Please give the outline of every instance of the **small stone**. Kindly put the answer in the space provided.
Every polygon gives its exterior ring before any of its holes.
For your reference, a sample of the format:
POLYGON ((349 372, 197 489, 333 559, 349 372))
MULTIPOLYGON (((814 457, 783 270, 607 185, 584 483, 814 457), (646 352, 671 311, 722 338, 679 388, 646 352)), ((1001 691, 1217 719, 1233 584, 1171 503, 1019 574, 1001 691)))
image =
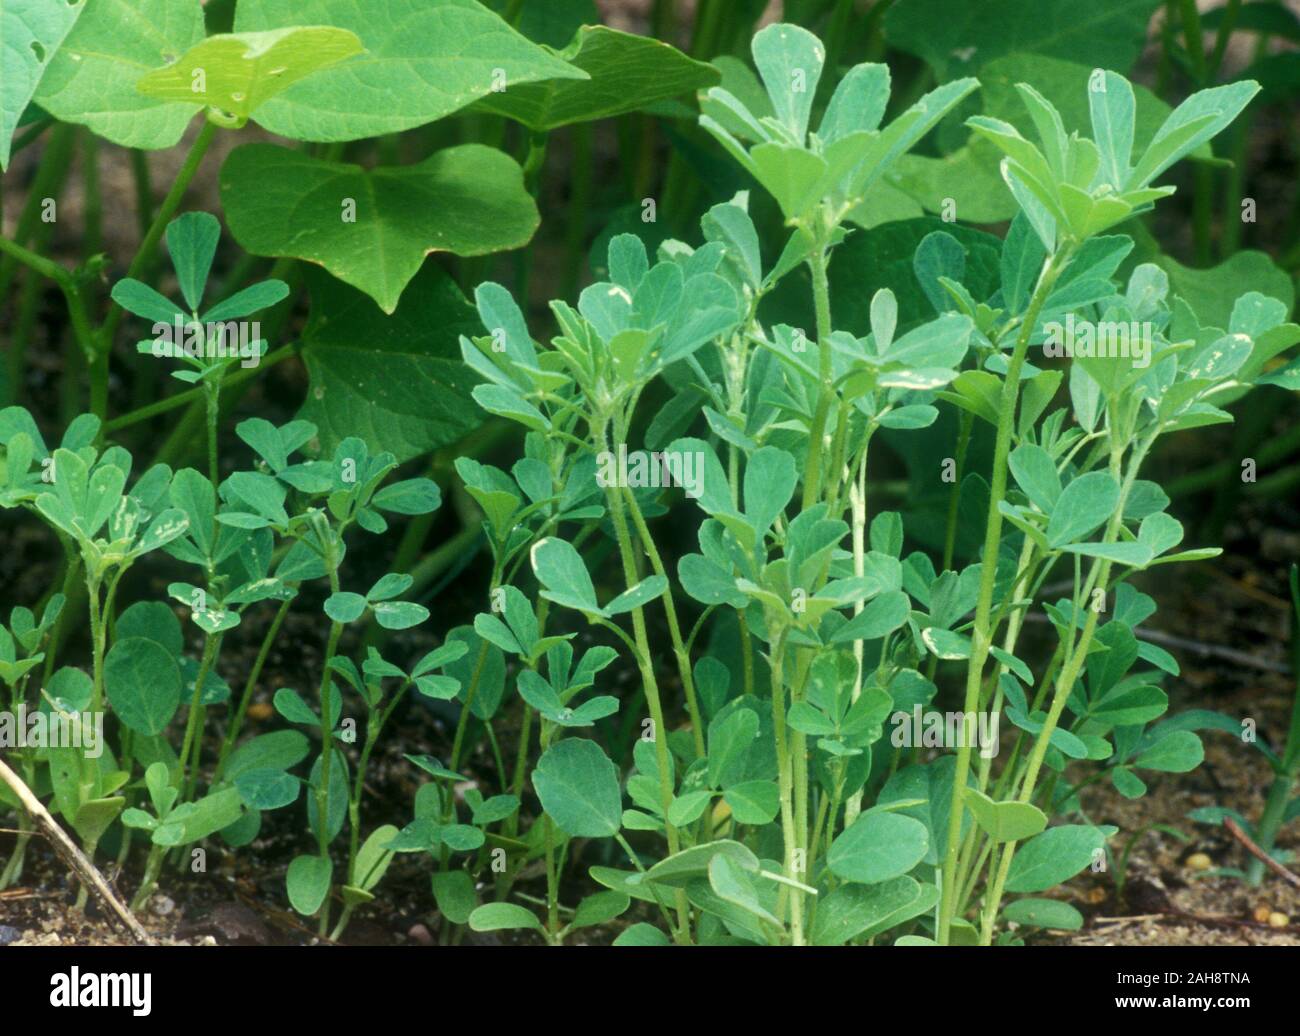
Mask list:
POLYGON ((1289 916, 1279 911, 1272 911, 1268 917, 1267 922, 1271 927, 1278 928, 1284 928, 1289 926, 1290 922, 1289 916))
POLYGON ((1190 855, 1185 862, 1187 868, 1194 871, 1205 871, 1211 869, 1213 862, 1209 856, 1201 851, 1190 855))
POLYGON ((6 946, 14 942, 20 938, 22 934, 20 930, 14 927, 6 925, 0 925, 0 946, 6 946))
POLYGON ((167 916, 175 910, 175 902, 169 897, 162 895, 154 897, 151 905, 153 912, 159 916, 167 916))
POLYGON ((412 942, 424 946, 433 946, 433 938, 428 928, 423 923, 417 923, 409 929, 407 936, 412 942))

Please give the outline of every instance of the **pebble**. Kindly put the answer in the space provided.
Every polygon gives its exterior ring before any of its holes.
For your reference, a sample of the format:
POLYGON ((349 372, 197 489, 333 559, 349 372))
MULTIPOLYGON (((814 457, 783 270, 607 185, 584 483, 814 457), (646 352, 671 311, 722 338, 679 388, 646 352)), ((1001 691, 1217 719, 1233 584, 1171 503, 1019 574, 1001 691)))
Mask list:
POLYGON ((22 932, 18 929, 14 927, 6 925, 0 925, 0 946, 6 946, 14 942, 22 936, 22 932))
POLYGON ((417 923, 411 927, 406 936, 413 942, 423 946, 433 946, 433 938, 428 928, 423 923, 417 923))
POLYGON ((175 909, 175 904, 173 900, 166 896, 156 896, 152 902, 152 909, 155 914, 165 917, 172 913, 175 909))

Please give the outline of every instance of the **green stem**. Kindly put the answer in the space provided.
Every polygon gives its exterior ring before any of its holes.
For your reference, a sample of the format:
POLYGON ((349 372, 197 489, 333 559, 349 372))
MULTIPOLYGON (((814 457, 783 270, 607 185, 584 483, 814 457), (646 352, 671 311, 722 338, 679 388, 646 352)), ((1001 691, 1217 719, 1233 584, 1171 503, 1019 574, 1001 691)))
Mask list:
MULTIPOLYGON (((680 847, 678 831, 667 816, 673 799, 672 767, 667 745, 668 730, 664 715, 642 608, 637 606, 631 613, 640 674, 654 729, 654 741, 660 789, 660 800, 670 856, 677 853, 680 847)), ((639 582, 622 492, 614 487, 608 487, 606 494, 628 590, 639 582)), ((684 890, 676 893, 678 926, 675 936, 679 943, 690 943, 690 917, 684 890)), ((602 449, 609 449, 605 429, 601 428, 597 437, 602 449)))
MULTIPOLYGON (((821 457, 824 450, 823 438, 834 394, 831 348, 829 338, 831 331, 831 317, 827 271, 828 255, 825 247, 819 244, 808 261, 812 276, 814 302, 819 353, 819 395, 809 432, 807 463, 805 469, 802 508, 807 511, 821 496, 821 457)), ((830 472, 831 479, 837 477, 836 472, 830 472)))
MULTIPOLYGON (((1037 319, 1067 258, 1063 253, 1049 258, 1043 269, 1019 331, 1002 390, 991 475, 990 496, 982 558, 981 577, 972 637, 972 649, 967 674, 964 710, 969 717, 977 711, 984 665, 988 657, 994 632, 990 624, 1002 525, 1000 505, 1006 493, 1008 456, 1018 397, 1020 376, 1037 319)), ((941 945, 947 944, 958 897, 960 837, 967 777, 970 769, 970 739, 964 739, 958 748, 944 861, 937 938, 941 945)))
POLYGON ((221 748, 213 779, 214 784, 220 781, 228 757, 240 733, 251 698, 275 640, 292 604, 292 599, 282 601, 263 639, 257 655, 248 675, 234 716, 228 729, 221 748))

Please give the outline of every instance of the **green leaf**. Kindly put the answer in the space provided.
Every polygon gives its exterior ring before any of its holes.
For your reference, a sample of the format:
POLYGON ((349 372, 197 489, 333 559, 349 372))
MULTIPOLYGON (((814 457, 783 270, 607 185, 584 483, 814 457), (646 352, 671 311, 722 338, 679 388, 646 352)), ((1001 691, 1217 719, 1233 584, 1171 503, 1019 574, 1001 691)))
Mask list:
POLYGON ((775 782, 758 780, 736 783, 723 791, 723 798, 731 810, 734 820, 738 823, 759 826, 771 823, 775 818, 779 809, 779 788, 775 782))
POLYGON ((846 623, 831 638, 833 643, 839 643, 857 640, 872 640, 881 638, 903 626, 910 613, 910 600, 905 592, 894 590, 880 595, 868 603, 861 612, 846 623))
POLYGON ((183 649, 183 635, 180 623, 171 608, 166 603, 159 601, 140 601, 130 606, 118 616, 114 630, 116 641, 140 637, 156 642, 173 657, 179 657, 183 649))
POLYGON ((865 884, 880 883, 907 873, 925 857, 929 843, 928 833, 923 823, 901 813, 881 812, 862 815, 835 839, 827 853, 827 863, 832 873, 843 880, 865 884))
POLYGON ((1036 507, 1045 514, 1052 514, 1061 495, 1061 480, 1054 461, 1046 450, 1036 444, 1024 444, 1013 450, 1008 459, 1009 467, 1017 483, 1036 507))
POLYGON ((110 295, 123 309, 154 322, 172 326, 177 318, 185 319, 182 308, 143 282, 129 278, 125 278, 115 283, 110 295))
POLYGON ((506 903, 489 903, 478 907, 468 916, 469 927, 474 931, 483 932, 514 929, 528 929, 543 930, 542 924, 532 911, 516 904, 506 903))
POLYGON ((1113 515, 1119 500, 1119 487, 1112 474, 1098 471, 1079 476, 1066 486, 1051 513, 1046 532, 1049 545, 1054 549, 1084 538, 1113 515))
POLYGON ((957 74, 967 74, 998 57, 1018 51, 1073 59, 1085 53, 1092 65, 1123 70, 1130 69, 1142 50, 1150 17, 1159 0, 1112 0, 1082 8, 1073 0, 1039 0, 1029 18, 1023 0, 981 0, 980 4, 954 5, 947 0, 897 0, 885 17, 885 36, 894 47, 921 57, 936 71, 941 82, 957 74))
POLYGON ((169 224, 166 233, 166 242, 182 293, 192 312, 199 309, 220 236, 220 225, 215 216, 205 212, 189 212, 178 217, 169 224))
MULTIPOLYGON (((427 262, 410 284, 395 312, 386 316, 369 297, 313 266, 305 272, 312 301, 310 319, 302 335, 309 385, 299 417, 317 426, 322 450, 329 453, 350 435, 362 438, 373 451, 388 451, 400 463, 458 440, 481 423, 483 414, 469 396, 475 379, 461 360, 459 336, 483 333, 478 315, 449 275, 437 263, 427 262)), ((375 505, 384 508, 393 485, 376 494, 375 505)))
POLYGON ((1031 804, 1015 801, 996 801, 978 790, 969 789, 965 800, 981 829, 995 842, 1015 842, 1025 840, 1044 831, 1048 818, 1041 810, 1031 804))
POLYGON ((778 119, 800 145, 804 142, 814 98, 825 60, 825 51, 820 40, 810 32, 796 25, 779 23, 768 26, 754 36, 751 47, 754 61, 778 119))
POLYGON ((531 551, 531 561, 534 573, 544 588, 542 596, 564 606, 587 612, 599 612, 594 586, 582 558, 570 544, 557 538, 551 537, 535 543, 531 551))
POLYGON ((1266 253, 1242 249, 1217 266, 1199 270, 1184 266, 1168 255, 1157 256, 1155 262, 1168 273, 1171 292, 1186 303, 1203 327, 1229 328, 1236 303, 1242 295, 1252 290, 1281 301, 1289 311, 1294 304, 1295 292, 1290 276, 1278 267, 1266 253))
POLYGON ((109 701, 122 723, 134 732, 146 735, 156 735, 164 731, 180 704, 181 676, 175 657, 160 643, 140 637, 119 639, 108 653, 104 665, 104 682, 109 701))
POLYGON ((615 939, 612 945, 617 946, 655 947, 671 945, 671 941, 667 935, 660 930, 645 922, 639 922, 623 930, 615 939))
POLYGON ((584 898, 577 907, 570 928, 580 928, 604 924, 622 915, 630 905, 630 898, 622 893, 611 890, 593 894, 584 898))
POLYGON ((324 604, 324 609, 326 613, 333 621, 341 623, 350 623, 355 621, 363 615, 367 607, 367 602, 365 597, 354 592, 345 591, 331 594, 324 604))
POLYGON ((87 5, 84 0, 53 3, 33 3, 22 0, 0 0, 0 46, 4 52, 5 74, 0 89, 0 170, 8 168, 12 136, 36 90, 44 72, 87 5))
POLYGON ((55 56, 50 60, 35 96, 36 102, 61 121, 83 124, 119 146, 152 149, 169 148, 177 144, 198 108, 192 103, 180 104, 148 97, 136 91, 136 83, 144 73, 174 59, 204 38, 203 6, 196 0, 97 0, 89 4, 55 56))
POLYGON ((776 447, 763 447, 751 457, 745 471, 744 482, 745 513, 750 524, 760 537, 768 531, 793 497, 797 478, 794 459, 790 454, 776 447))
POLYGON ((435 901, 440 912, 451 923, 461 925, 466 924, 477 905, 477 896, 471 876, 465 870, 437 871, 432 878, 432 884, 435 901))
POLYGON ((372 605, 376 620, 381 627, 391 630, 401 630, 411 628, 425 621, 430 613, 424 606, 411 602, 401 602, 385 601, 372 605))
POLYGON ((622 802, 617 769, 595 742, 577 738, 560 741, 543 754, 532 774, 533 784, 544 809, 564 832, 574 837, 611 837, 621 828, 622 802))
POLYGON ((1008 903, 1002 910, 1002 915, 1005 920, 1029 927, 1046 928, 1069 931, 1076 931, 1082 928, 1084 919, 1078 910, 1069 904, 1058 900, 1038 898, 1027 898, 1008 903))
POLYGON ((1141 753, 1131 764, 1136 767, 1164 772, 1181 773, 1189 772, 1199 766, 1204 757, 1204 749, 1199 737, 1190 730, 1181 730, 1169 734, 1141 753))
POLYGON ((361 40, 351 31, 324 26, 289 28, 265 32, 209 36, 191 48, 173 63, 144 75, 135 83, 139 93, 178 104, 198 104, 216 109, 240 125, 267 101, 300 80, 362 52, 361 40))
POLYGON ((474 0, 428 0, 414 5, 404 0, 370 0, 360 5, 351 0, 246 0, 237 6, 234 29, 242 33, 308 25, 331 26, 356 33, 365 49, 364 55, 316 73, 271 99, 258 111, 258 122, 275 133, 298 140, 345 141, 401 132, 442 118, 490 94, 545 79, 581 79, 584 73, 529 41, 474 0))
POLYGON ((558 56, 590 78, 551 79, 543 83, 512 84, 503 91, 490 93, 475 105, 475 109, 507 116, 540 133, 573 123, 611 118, 718 83, 720 76, 712 66, 693 60, 671 46, 653 38, 625 33, 603 26, 583 26, 558 56))
POLYGON ((262 768, 243 771, 233 780, 243 803, 254 810, 272 810, 292 804, 298 797, 301 785, 300 779, 278 769, 262 768))
POLYGON ((645 874, 644 881, 675 887, 686 887, 691 881, 707 875, 710 863, 717 855, 726 855, 747 872, 756 873, 760 870, 759 860, 747 846, 733 840, 723 839, 687 848, 654 864, 645 874))
POLYGON ((286 874, 287 890, 291 905, 300 914, 307 916, 314 915, 324 902, 331 886, 333 865, 330 858, 304 855, 296 857, 290 864, 286 874))
POLYGON ((1251 80, 1198 91, 1180 104, 1157 132, 1137 163, 1127 188, 1143 187, 1181 158, 1225 129, 1245 107, 1259 90, 1259 85, 1251 80))
POLYGON ((267 144, 249 144, 232 151, 221 170, 221 191, 229 228, 242 247, 256 255, 300 258, 323 266, 340 279, 367 293, 390 315, 395 311, 404 288, 418 272, 427 255, 438 250, 472 257, 526 245, 540 222, 536 206, 524 187, 522 169, 504 153, 476 143, 441 150, 415 165, 366 169, 351 164, 324 161, 294 150, 267 144))
POLYGON ((846 884, 838 887, 819 900, 811 934, 811 942, 815 945, 832 946, 843 945, 870 929, 881 925, 916 901, 921 896, 921 888, 913 878, 900 876, 874 885, 846 884))
POLYGON ((1047 890, 1069 879, 1090 865, 1105 846, 1105 835, 1099 828, 1082 825, 1062 825, 1047 830, 1027 841, 1016 853, 1012 861, 1005 887, 1008 892, 1032 893, 1047 890))

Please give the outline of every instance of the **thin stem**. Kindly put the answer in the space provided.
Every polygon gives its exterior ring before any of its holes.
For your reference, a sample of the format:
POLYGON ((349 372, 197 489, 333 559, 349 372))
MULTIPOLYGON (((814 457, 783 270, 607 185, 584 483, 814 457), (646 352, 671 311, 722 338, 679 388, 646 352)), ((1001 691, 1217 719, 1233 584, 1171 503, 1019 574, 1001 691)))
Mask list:
POLYGON ((222 744, 213 779, 214 784, 220 781, 228 757, 239 735, 251 697, 275 640, 292 604, 292 599, 282 601, 262 642, 257 655, 246 680, 236 711, 222 744))
MULTIPOLYGON (((811 507, 821 495, 821 457, 824 450, 823 437, 834 395, 831 348, 829 338, 831 331, 831 317, 827 271, 828 257, 826 248, 820 245, 808 260, 812 276, 814 302, 819 353, 819 395, 809 432, 808 455, 805 469, 802 505, 805 510, 811 507)), ((832 471, 831 478, 838 477, 832 471)))
MULTIPOLYGON (((990 496, 982 558, 981 577, 972 637, 971 657, 968 665, 964 708, 968 717, 977 712, 984 666, 991 646, 993 633, 990 624, 1002 525, 1001 503, 1005 495, 1007 480, 1007 460, 1016 410, 1021 372, 1037 319, 1067 258, 1065 254, 1051 256, 1045 264, 1021 326, 1003 385, 991 475, 990 496)), ((947 944, 958 896, 960 837, 967 777, 970 769, 970 740, 964 737, 957 753, 944 863, 937 940, 942 946, 947 944)))

